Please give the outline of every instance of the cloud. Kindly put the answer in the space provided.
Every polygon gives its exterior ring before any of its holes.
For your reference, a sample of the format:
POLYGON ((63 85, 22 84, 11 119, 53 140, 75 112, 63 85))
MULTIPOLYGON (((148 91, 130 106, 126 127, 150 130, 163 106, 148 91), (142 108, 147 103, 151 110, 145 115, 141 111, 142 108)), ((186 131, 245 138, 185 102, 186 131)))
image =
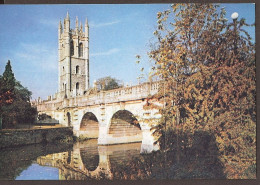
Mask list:
POLYGON ((90 56, 104 56, 111 55, 120 51, 120 49, 116 48, 115 48, 108 50, 109 51, 94 53, 90 54, 90 56))
POLYGON ((44 97, 44 98, 48 95, 52 94, 56 91, 57 87, 58 75, 58 52, 56 47, 51 45, 47 43, 38 43, 23 43, 19 44, 15 53, 13 60, 14 61, 13 66, 15 70, 15 75, 18 80, 21 81, 24 86, 29 88, 33 93, 33 99, 39 96, 44 97))
POLYGON ((37 54, 48 52, 48 47, 45 45, 38 43, 32 43, 34 44, 30 43, 31 44, 25 43, 21 43, 20 46, 21 46, 21 50, 24 52, 34 53, 37 54))
POLYGON ((18 60, 22 62, 26 65, 30 65, 29 64, 38 68, 41 68, 47 71, 50 71, 57 70, 58 63, 57 65, 58 60, 57 55, 58 55, 56 49, 43 44, 36 43, 32 44, 25 43, 21 43, 20 47, 19 52, 16 53, 16 57, 20 59, 18 60))
POLYGON ((41 19, 37 22, 39 22, 39 24, 53 27, 58 27, 59 23, 59 20, 57 19, 41 19))
MULTIPOLYGON (((102 27, 109 26, 120 23, 122 21, 118 20, 116 20, 114 21, 101 23, 97 23, 93 22, 93 21, 89 23, 90 27, 93 28, 98 28, 102 27)), ((57 19, 40 19, 38 22, 42 25, 44 25, 52 27, 58 27, 59 23, 59 20, 57 19)))
POLYGON ((89 23, 90 27, 95 28, 103 27, 108 26, 109 26, 122 22, 118 20, 115 21, 103 23, 97 23, 91 22, 89 23))

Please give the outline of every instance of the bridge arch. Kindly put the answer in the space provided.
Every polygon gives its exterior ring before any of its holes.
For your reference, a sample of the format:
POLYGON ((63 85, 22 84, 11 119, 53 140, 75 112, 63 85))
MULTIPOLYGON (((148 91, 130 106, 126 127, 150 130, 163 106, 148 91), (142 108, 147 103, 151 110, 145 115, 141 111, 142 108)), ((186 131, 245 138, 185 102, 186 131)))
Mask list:
POLYGON ((91 138, 98 138, 99 136, 99 122, 96 116, 91 112, 86 112, 83 116, 80 123, 80 134, 82 137, 91 138))
POLYGON ((122 139, 122 143, 129 142, 141 142, 142 140, 142 131, 138 120, 134 115, 133 113, 127 110, 118 110, 112 115, 108 128, 108 135, 116 139, 122 139))

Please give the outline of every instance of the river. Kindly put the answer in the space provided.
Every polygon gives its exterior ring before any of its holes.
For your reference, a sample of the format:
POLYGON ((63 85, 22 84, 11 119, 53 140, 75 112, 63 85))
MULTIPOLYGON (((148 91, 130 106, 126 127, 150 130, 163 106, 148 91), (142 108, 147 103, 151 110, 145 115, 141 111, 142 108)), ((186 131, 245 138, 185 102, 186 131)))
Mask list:
POLYGON ((3 149, 0 155, 0 180, 76 180, 99 179, 113 179, 117 173, 116 169, 121 167, 122 164, 125 164, 135 158, 140 157, 141 143, 122 144, 118 145, 102 146, 97 146, 97 140, 93 139, 87 141, 74 143, 73 145, 62 144, 58 145, 52 144, 39 144, 3 149))
POLYGON ((159 151, 151 154, 141 154, 141 143, 136 143, 113 145, 105 146, 97 145, 97 140, 93 139, 82 142, 77 142, 73 144, 39 144, 3 149, 0 153, 0 180, 77 180, 108 179, 112 180, 123 179, 127 180, 160 179, 172 179, 195 178, 225 178, 222 167, 218 160, 216 155, 212 152, 208 153, 204 151, 200 154, 198 150, 196 155, 193 151, 183 151, 167 153, 163 153, 159 151))

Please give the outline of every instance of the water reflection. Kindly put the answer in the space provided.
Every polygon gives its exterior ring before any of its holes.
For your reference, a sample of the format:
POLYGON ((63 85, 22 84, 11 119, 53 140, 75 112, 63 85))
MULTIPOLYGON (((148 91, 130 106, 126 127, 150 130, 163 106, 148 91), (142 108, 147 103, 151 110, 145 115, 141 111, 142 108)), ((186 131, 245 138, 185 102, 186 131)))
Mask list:
POLYGON ((59 180, 59 170, 57 168, 42 166, 38 165, 40 164, 33 163, 33 164, 26 169, 27 170, 22 171, 22 173, 14 180, 59 180))
POLYGON ((198 132, 191 136, 184 134, 169 133, 166 143, 162 142, 162 146, 166 146, 167 150, 154 152, 149 154, 141 154, 141 143, 136 143, 115 145, 105 146, 97 145, 97 140, 90 140, 83 142, 74 143, 73 146, 67 146, 50 144, 46 145, 35 145, 13 148, 15 149, 7 149, 0 152, 0 179, 34 179, 34 173, 42 174, 37 179, 51 179, 56 178, 60 180, 73 180, 108 179, 113 180, 122 179, 126 180, 163 179, 186 179, 188 178, 217 179, 226 177, 223 171, 223 166, 219 159, 219 154, 214 137, 205 132, 198 132))
POLYGON ((12 148, 1 149, 0 152, 0 180, 13 180, 21 174, 21 172, 25 170, 33 164, 39 156, 45 156, 45 155, 54 153, 63 152, 67 151, 72 150, 73 145, 63 144, 55 145, 57 144, 36 144, 34 145, 30 145, 12 148))
POLYGON ((75 180, 98 179, 113 179, 113 174, 111 171, 111 166, 115 166, 124 164, 134 158, 140 156, 141 143, 124 144, 119 145, 101 146, 97 146, 97 140, 88 140, 88 141, 76 143, 73 147, 73 151, 51 154, 52 155, 42 156, 37 158, 37 163, 43 166, 50 166, 59 168, 59 176, 60 180, 75 180))
MULTIPOLYGON (((206 140, 201 134, 194 140, 198 140, 198 143, 194 142, 191 146, 183 145, 182 142, 173 144, 171 149, 166 152, 159 151, 149 154, 140 154, 141 148, 141 143, 136 143, 115 145, 103 146, 97 145, 97 140, 87 140, 89 141, 74 144, 72 151, 65 152, 46 155, 37 158, 37 163, 43 166, 55 167, 59 169, 59 180, 83 180, 94 179, 127 180, 162 179, 174 179, 197 178, 225 178, 223 172, 223 168, 218 158, 217 152, 216 148, 212 148, 214 145, 214 140, 208 136, 206 140), (204 148, 206 144, 212 146, 210 147, 204 148)), ((186 137, 182 137, 183 140, 186 137)))
POLYGON ((98 167, 99 163, 99 154, 97 144, 97 140, 91 140, 87 142, 85 146, 83 143, 84 148, 80 148, 80 156, 82 160, 82 162, 85 167, 89 171, 93 171, 98 167))

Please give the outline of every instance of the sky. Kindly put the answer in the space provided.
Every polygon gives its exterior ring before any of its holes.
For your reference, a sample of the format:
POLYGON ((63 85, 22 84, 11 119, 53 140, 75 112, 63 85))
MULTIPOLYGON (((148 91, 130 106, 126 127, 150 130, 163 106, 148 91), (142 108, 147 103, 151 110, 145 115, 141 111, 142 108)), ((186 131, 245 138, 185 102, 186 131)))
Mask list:
MULTIPOLYGON (((89 36, 90 42, 89 46, 90 58, 90 86, 93 86, 93 81, 106 76, 110 76, 122 81, 126 84, 133 85, 138 83, 137 77, 141 75, 140 69, 144 67, 145 76, 148 75, 151 64, 147 55, 150 48, 150 43, 154 40, 153 32, 156 30, 157 12, 166 10, 171 8, 169 4, 145 4, 89 5, 84 5, 0 5, 0 74, 2 74, 8 60, 10 59, 15 78, 19 81, 32 92, 32 99, 41 98, 46 99, 48 95, 53 95, 58 90, 58 23, 65 18, 68 10, 70 16, 71 28, 75 29, 75 21, 76 15, 82 23, 84 28, 85 19, 88 18, 89 26, 89 36), (136 55, 142 55, 142 63, 136 64, 136 55)), ((234 12, 238 12, 240 18, 245 18, 248 23, 255 23, 255 5, 250 3, 246 4, 236 4, 221 4, 220 7, 225 7, 227 11, 226 19, 231 22, 232 20, 230 16, 234 12)), ((255 28, 252 27, 248 29, 250 35, 255 39, 255 28)))

